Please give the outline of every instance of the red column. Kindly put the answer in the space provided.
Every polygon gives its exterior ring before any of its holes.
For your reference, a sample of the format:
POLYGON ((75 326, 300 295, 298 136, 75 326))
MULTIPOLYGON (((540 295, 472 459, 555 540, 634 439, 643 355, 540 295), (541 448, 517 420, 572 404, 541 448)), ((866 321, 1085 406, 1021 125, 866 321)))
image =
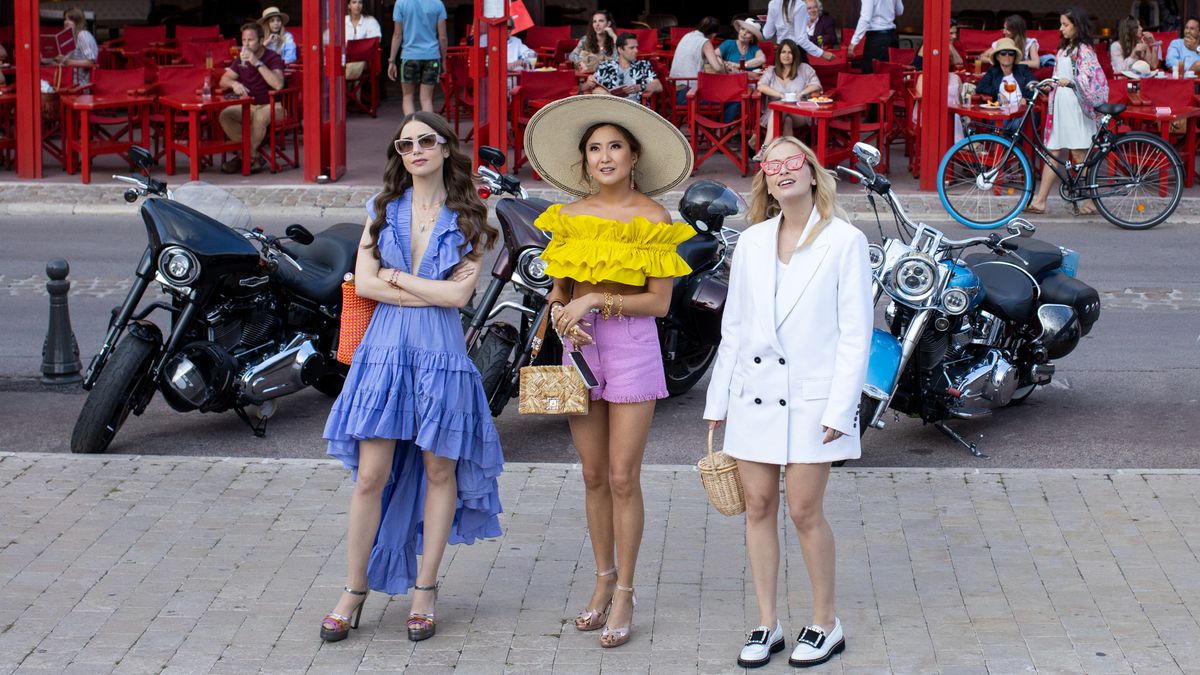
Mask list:
POLYGON ((42 134, 40 78, 39 0, 15 0, 14 50, 13 57, 16 68, 16 143, 17 175, 21 178, 42 178, 42 163, 41 140, 42 134))
POLYGON ((951 4, 950 0, 926 0, 924 7, 923 45, 924 49, 922 86, 920 107, 921 135, 920 189, 924 191, 937 191, 937 170, 941 160, 951 143, 950 128, 946 121, 948 114, 947 100, 948 76, 949 71, 948 34, 951 4))
POLYGON ((345 105, 343 56, 345 47, 344 30, 344 3, 339 0, 302 0, 303 31, 302 120, 303 143, 302 164, 304 181, 311 182, 335 181, 345 173, 345 105))

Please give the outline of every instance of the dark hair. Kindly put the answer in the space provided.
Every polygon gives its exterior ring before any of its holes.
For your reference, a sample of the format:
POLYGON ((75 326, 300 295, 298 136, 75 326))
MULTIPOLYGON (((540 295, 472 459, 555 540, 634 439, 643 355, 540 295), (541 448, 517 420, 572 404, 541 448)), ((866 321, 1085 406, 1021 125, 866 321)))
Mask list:
POLYGON ((793 79, 798 75, 799 71, 798 67, 800 63, 806 63, 806 54, 799 48, 797 43, 789 38, 779 42, 775 51, 775 62, 773 66, 776 76, 785 79, 793 79), (785 48, 789 49, 793 56, 793 60, 790 73, 785 73, 785 69, 780 58, 782 52, 785 48))
POLYGON ((1200 17, 1193 15, 1189 15, 1183 22, 1180 27, 1180 32, 1179 34, 1181 38, 1184 36, 1184 31, 1188 23, 1192 21, 1196 21, 1200 25, 1200 17))
POLYGON ((1004 21, 1004 27, 1008 29, 1013 35, 1013 41, 1016 45, 1018 50, 1018 61, 1022 60, 1025 54, 1027 38, 1026 31, 1026 26, 1023 16, 1013 14, 1007 17, 1004 21))
POLYGON ((1118 40, 1122 57, 1127 58, 1131 57, 1136 44, 1140 27, 1140 22, 1136 17, 1128 16, 1120 20, 1118 27, 1118 40))
MULTIPOLYGON (((603 54, 611 57, 614 53, 614 46, 611 38, 606 31, 598 38, 596 32, 589 26, 585 36, 585 51, 594 54, 603 54)), ((602 9, 598 9, 591 14, 593 18, 598 14, 604 15, 611 27, 614 22, 613 14, 607 10, 602 9)))
POLYGON ((707 16, 703 18, 696 24, 695 29, 704 35, 710 37, 718 32, 720 25, 719 21, 715 17, 707 16))
POLYGON ((1091 23, 1087 11, 1077 6, 1072 6, 1062 12, 1060 16, 1065 16, 1075 29, 1075 38, 1071 40, 1061 36, 1058 47, 1059 51, 1076 49, 1081 45, 1091 46, 1094 42, 1091 23))
POLYGON ((79 7, 73 7, 64 11, 63 17, 72 21, 72 22, 78 30, 86 30, 86 20, 84 12, 79 7))
POLYGON ((642 146, 638 140, 629 130, 618 124, 610 122, 599 122, 588 127, 581 136, 578 146, 581 158, 580 165, 581 180, 585 183, 592 183, 587 170, 587 145, 594 133, 601 128, 608 126, 614 128, 626 140, 632 152, 640 157, 642 150, 642 146))
POLYGON ((442 178, 447 193, 445 207, 457 215, 457 224, 464 237, 474 253, 481 253, 481 238, 485 249, 491 249, 498 235, 498 230, 487 223, 488 210, 476 190, 477 175, 472 171, 472 158, 461 149, 459 141, 451 125, 441 115, 417 110, 402 119, 387 147, 387 158, 382 191, 377 194, 372 205, 375 217, 369 228, 370 243, 363 247, 371 249, 376 259, 380 258, 377 242, 381 231, 387 220, 387 205, 404 194, 413 185, 412 177, 404 166, 403 158, 394 147, 394 141, 399 139, 405 126, 412 121, 418 121, 427 125, 446 140, 445 147, 449 155, 443 163, 442 178))
POLYGON ((255 31, 259 39, 262 40, 265 36, 264 28, 260 23, 249 21, 242 24, 239 31, 239 36, 246 31, 249 30, 255 31))
POLYGON ((622 32, 616 37, 615 47, 619 49, 624 47, 629 40, 637 41, 637 36, 631 32, 622 32))

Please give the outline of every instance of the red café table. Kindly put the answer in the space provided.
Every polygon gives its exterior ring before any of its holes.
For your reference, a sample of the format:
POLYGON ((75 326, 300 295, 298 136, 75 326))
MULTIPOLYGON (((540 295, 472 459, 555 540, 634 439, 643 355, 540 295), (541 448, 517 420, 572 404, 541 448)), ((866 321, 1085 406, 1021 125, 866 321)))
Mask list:
POLYGON ((67 173, 74 173, 76 152, 80 155, 82 183, 89 184, 92 156, 100 154, 123 154, 134 144, 132 128, 128 130, 129 140, 92 139, 92 114, 115 110, 129 110, 131 123, 140 120, 141 143, 144 147, 150 142, 149 125, 149 109, 156 98, 149 95, 124 94, 104 95, 82 94, 82 95, 63 97, 63 105, 66 116, 65 149, 67 173))
POLYGON ((836 101, 825 106, 810 102, 795 102, 773 101, 768 104, 768 109, 772 111, 774 120, 774 129, 778 132, 782 127, 782 114, 788 113, 811 118, 815 123, 815 140, 813 149, 821 165, 826 168, 834 167, 843 160, 852 158, 852 144, 841 148, 832 148, 829 136, 829 124, 831 120, 849 116, 851 125, 850 134, 852 139, 857 140, 861 134, 861 113, 866 110, 866 104, 853 104, 836 101))
POLYGON ((982 104, 958 105, 953 105, 948 106, 949 113, 969 118, 973 120, 992 123, 999 127, 1008 121, 1018 119, 1024 114, 1026 102, 1015 106, 987 106, 982 104))
POLYGON ((1170 138, 1171 123, 1177 120, 1188 120, 1186 125, 1185 144, 1183 149, 1184 179, 1185 188, 1194 185, 1195 174, 1196 130, 1197 124, 1191 121, 1200 117, 1200 107, 1193 106, 1168 108, 1151 105, 1130 105, 1120 116, 1124 120, 1140 122, 1146 126, 1157 126, 1160 137, 1168 144, 1174 147, 1170 138))
POLYGON ((164 95, 158 99, 165 113, 165 125, 166 174, 171 175, 175 174, 175 151, 183 152, 188 156, 190 181, 198 180, 201 157, 223 152, 242 151, 242 174, 247 177, 250 173, 251 159, 250 141, 251 129, 250 107, 253 102, 252 97, 246 96, 231 99, 217 96, 206 102, 198 95, 164 95), (221 110, 232 106, 242 106, 242 140, 237 142, 228 140, 205 140, 201 138, 201 116, 208 112, 214 121, 221 110), (177 114, 187 114, 188 131, 187 138, 182 141, 175 138, 175 122, 177 114))

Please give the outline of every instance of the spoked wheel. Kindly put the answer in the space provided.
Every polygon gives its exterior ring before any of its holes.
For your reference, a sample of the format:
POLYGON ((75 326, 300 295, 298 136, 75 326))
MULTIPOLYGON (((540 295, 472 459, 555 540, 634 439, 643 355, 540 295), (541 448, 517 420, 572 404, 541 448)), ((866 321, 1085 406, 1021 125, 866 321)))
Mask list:
POLYGON ((1032 184, 1032 172, 1025 154, 1014 148, 1010 153, 1008 140, 991 134, 979 134, 965 138, 954 145, 942 159, 938 172, 938 193, 944 207, 955 220, 971 228, 990 229, 1004 225, 1023 210, 1031 198, 1032 184))
POLYGON ((1151 228, 1166 220, 1175 210, 1180 202, 1183 184, 1182 164, 1174 149, 1160 138, 1145 133, 1127 133, 1118 138, 1107 156, 1092 167, 1087 181, 1095 186, 1098 211, 1109 221, 1121 228, 1139 230, 1151 228))

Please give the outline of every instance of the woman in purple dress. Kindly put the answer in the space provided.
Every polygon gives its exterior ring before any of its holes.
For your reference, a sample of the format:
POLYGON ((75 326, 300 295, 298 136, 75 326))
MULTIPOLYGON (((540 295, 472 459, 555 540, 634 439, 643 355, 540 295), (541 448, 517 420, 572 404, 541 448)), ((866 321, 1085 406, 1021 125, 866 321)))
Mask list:
POLYGON ((498 231, 487 224, 487 210, 474 188, 470 161, 447 122, 436 114, 416 112, 405 117, 389 149, 383 190, 367 203, 368 217, 356 263, 356 293, 379 303, 353 359, 342 392, 333 405, 324 433, 330 454, 356 473, 348 520, 346 587, 334 610, 322 621, 321 638, 327 641, 343 640, 358 623, 368 587, 392 595, 414 590, 407 628, 410 641, 433 637, 438 571, 446 545, 500 535, 498 483, 504 460, 477 369, 467 355, 458 310, 471 298, 479 273, 480 251, 493 245, 498 231))

